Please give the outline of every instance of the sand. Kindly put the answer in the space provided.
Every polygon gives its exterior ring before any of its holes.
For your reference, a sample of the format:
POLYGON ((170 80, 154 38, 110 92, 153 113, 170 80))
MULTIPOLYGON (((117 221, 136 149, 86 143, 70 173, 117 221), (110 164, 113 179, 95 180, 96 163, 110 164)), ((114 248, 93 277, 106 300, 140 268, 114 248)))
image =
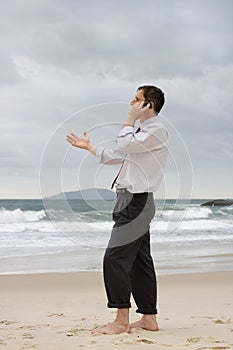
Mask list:
MULTIPOLYGON (((181 275, 158 276, 159 295, 159 311, 158 320, 161 331, 155 332, 138 329, 133 329, 131 334, 107 335, 93 335, 92 330, 113 320, 115 313, 114 309, 106 309, 106 300, 101 273, 89 272, 80 272, 78 273, 19 275, 0 276, 0 349, 6 349, 71 350, 80 348, 109 350, 116 349, 178 349, 213 350, 233 349, 233 272, 223 272, 181 275)), ((136 308, 134 304, 130 312, 131 322, 139 319, 140 315, 135 313, 136 308)))

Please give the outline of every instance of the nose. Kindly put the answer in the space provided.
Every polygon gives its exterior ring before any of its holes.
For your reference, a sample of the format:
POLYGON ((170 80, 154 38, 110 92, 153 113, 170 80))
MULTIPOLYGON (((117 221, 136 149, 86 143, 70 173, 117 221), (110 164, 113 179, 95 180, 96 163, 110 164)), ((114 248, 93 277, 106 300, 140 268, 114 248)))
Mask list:
POLYGON ((136 101, 135 100, 131 100, 130 103, 130 105, 133 105, 136 101))

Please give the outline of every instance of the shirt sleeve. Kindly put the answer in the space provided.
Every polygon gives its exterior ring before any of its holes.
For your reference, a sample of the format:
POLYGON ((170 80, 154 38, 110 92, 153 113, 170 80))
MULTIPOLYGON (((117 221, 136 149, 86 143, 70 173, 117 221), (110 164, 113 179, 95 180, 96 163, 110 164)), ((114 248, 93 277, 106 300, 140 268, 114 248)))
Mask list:
POLYGON ((125 157, 125 155, 118 150, 119 149, 113 150, 107 149, 103 147, 99 146, 97 146, 96 151, 96 156, 98 160, 98 162, 104 164, 113 165, 122 163, 125 157))
POLYGON ((143 128, 139 132, 135 134, 133 127, 127 126, 122 128, 116 140, 117 144, 117 149, 121 152, 126 154, 133 153, 139 153, 162 149, 164 147, 165 147, 168 141, 168 133, 166 129, 158 126, 148 127, 143 128))

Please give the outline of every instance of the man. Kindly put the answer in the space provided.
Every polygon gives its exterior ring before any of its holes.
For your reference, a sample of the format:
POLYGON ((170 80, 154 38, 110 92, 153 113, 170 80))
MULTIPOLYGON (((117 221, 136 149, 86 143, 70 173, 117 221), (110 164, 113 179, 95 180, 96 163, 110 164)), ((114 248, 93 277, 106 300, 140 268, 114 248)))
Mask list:
POLYGON ((156 332, 159 328, 156 318, 157 310, 157 288, 156 277, 152 258, 150 252, 150 240, 149 225, 155 213, 153 194, 158 188, 161 181, 168 152, 168 132, 158 116, 160 111, 164 104, 164 93, 158 87, 147 85, 138 88, 134 99, 130 102, 131 106, 128 115, 116 140, 117 149, 113 151, 96 145, 91 142, 85 131, 83 139, 72 133, 66 137, 72 146, 87 150, 97 157, 100 163, 111 164, 121 163, 121 168, 113 182, 112 187, 116 184, 117 199, 113 214, 114 225, 109 243, 104 255, 104 279, 106 292, 108 299, 108 307, 117 309, 116 320, 97 331, 103 334, 117 334, 131 331, 131 328, 138 327, 156 332), (143 315, 141 320, 130 325, 129 320, 130 297, 131 292, 138 308, 137 312, 143 315), (140 126, 135 132, 134 128, 135 123, 139 118, 140 126))

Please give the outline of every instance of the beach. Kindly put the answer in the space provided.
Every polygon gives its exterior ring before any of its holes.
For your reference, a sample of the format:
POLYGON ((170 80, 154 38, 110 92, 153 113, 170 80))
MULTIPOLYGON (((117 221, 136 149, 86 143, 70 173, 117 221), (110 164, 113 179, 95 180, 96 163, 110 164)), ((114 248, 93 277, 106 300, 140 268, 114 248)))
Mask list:
MULTIPOLYGON (((113 222, 111 213, 115 201, 92 201, 89 205, 83 200, 70 202, 70 210, 66 210, 59 201, 59 209, 55 206, 45 210, 41 200, 1 200, 0 219, 0 349, 13 350, 29 349, 48 350, 71 350, 80 348, 98 350, 127 349, 173 349, 214 350, 233 349, 233 308, 232 304, 233 286, 233 211, 232 207, 212 207, 204 208, 199 205, 205 200, 180 201, 168 200, 164 203, 156 201, 157 212, 151 224, 151 251, 158 277, 158 321, 160 329, 157 333, 141 329, 132 329, 131 334, 107 335, 96 335, 91 332, 114 320, 115 310, 106 308, 107 303, 102 276, 102 261, 105 248, 109 239, 113 222)), ((132 308, 130 312, 130 322, 137 321, 140 317, 132 299, 132 308)))
MULTIPOLYGON (((105 335, 93 335, 92 331, 114 319, 115 310, 106 308, 106 299, 101 272, 90 272, 2 275, 0 279, 1 290, 0 301, 0 349, 14 350, 23 349, 54 350, 71 350, 80 348, 89 349, 135 349, 172 349, 176 350, 189 349, 201 350, 210 349, 220 350, 227 349, 233 349, 233 271, 217 272, 165 275, 158 277, 159 300, 158 305, 158 321, 160 329, 157 333, 140 329, 132 329, 131 334, 105 335)), ((140 315, 135 313, 136 308, 132 299, 132 308, 130 312, 130 321, 133 322, 139 319, 140 315)))

